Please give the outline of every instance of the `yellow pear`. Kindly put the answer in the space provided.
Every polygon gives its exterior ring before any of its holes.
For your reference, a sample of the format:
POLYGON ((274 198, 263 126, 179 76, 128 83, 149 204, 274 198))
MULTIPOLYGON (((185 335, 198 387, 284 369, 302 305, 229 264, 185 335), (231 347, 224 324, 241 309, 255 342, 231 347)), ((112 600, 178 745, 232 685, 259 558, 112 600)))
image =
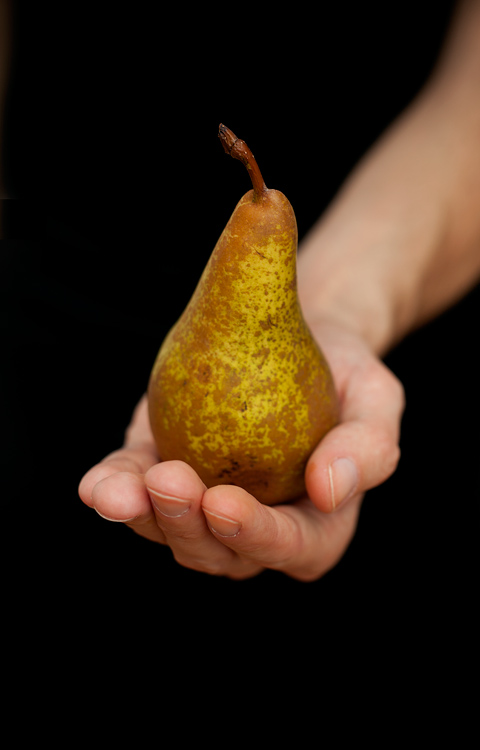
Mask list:
POLYGON ((253 187, 239 202, 218 241, 186 309, 164 340, 153 367, 148 390, 150 422, 161 460, 179 459, 191 464, 206 485, 233 484, 244 488, 266 505, 296 499, 305 491, 304 474, 308 457, 324 435, 336 424, 338 416, 337 397, 328 364, 305 323, 298 300, 296 278, 297 226, 294 212, 287 198, 280 192, 266 187, 257 164, 248 146, 224 126, 220 125, 219 136, 226 152, 243 162, 249 172, 253 187))

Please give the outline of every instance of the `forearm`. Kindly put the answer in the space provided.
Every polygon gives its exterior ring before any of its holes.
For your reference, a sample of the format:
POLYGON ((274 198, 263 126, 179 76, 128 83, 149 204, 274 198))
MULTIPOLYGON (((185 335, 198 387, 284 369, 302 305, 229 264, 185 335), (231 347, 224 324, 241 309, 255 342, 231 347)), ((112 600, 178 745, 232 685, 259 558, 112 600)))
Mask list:
POLYGON ((406 112, 397 120, 356 168, 326 213, 305 239, 299 255, 299 291, 307 319, 331 316, 359 332, 379 354, 384 352, 409 331, 438 313, 464 294, 480 276, 480 1, 470 0, 461 6, 443 55, 432 78, 406 112))

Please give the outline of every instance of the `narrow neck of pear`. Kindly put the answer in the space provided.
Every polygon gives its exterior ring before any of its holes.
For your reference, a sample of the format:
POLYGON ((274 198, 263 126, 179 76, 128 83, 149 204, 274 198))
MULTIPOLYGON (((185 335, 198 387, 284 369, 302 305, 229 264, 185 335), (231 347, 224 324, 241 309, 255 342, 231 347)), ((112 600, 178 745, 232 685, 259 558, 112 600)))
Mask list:
POLYGON ((243 140, 238 139, 232 131, 224 125, 220 123, 219 130, 219 137, 225 152, 234 158, 242 162, 247 169, 251 179, 254 194, 253 198, 254 202, 261 201, 268 191, 257 163, 251 150, 243 140))

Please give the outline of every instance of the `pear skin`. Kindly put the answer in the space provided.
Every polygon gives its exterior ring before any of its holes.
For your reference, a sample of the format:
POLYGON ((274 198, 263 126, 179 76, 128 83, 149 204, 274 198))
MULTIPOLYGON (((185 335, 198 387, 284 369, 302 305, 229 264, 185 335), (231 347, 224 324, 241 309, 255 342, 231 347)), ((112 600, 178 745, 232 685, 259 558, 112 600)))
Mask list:
POLYGON ((294 211, 287 198, 279 191, 267 189, 252 155, 247 146, 221 124, 220 137, 226 150, 245 164, 251 173, 253 188, 240 200, 216 245, 187 307, 162 344, 151 373, 148 392, 150 422, 161 460, 179 459, 191 464, 206 485, 232 484, 241 486, 263 503, 272 504, 295 499, 305 492, 304 474, 307 460, 313 449, 338 420, 338 403, 333 381, 327 362, 305 323, 298 300, 296 277, 297 227, 294 211))

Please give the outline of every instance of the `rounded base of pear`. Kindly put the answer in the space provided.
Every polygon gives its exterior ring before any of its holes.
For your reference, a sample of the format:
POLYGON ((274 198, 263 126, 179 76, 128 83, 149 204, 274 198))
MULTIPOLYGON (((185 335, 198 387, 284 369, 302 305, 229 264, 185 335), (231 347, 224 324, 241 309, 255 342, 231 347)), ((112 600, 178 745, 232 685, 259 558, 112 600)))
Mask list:
MULTIPOLYGON (((160 454, 162 460, 181 460, 190 465, 198 474, 208 488, 219 485, 234 485, 242 488, 256 498, 261 504, 272 505, 293 501, 306 494, 306 490, 304 476, 307 459, 301 465, 282 473, 268 468, 241 469, 241 458, 232 458, 227 461, 220 461, 213 471, 208 469, 197 462, 190 460, 185 455, 171 454, 164 449, 160 454)), ((248 463, 247 457, 244 463, 248 463)))

